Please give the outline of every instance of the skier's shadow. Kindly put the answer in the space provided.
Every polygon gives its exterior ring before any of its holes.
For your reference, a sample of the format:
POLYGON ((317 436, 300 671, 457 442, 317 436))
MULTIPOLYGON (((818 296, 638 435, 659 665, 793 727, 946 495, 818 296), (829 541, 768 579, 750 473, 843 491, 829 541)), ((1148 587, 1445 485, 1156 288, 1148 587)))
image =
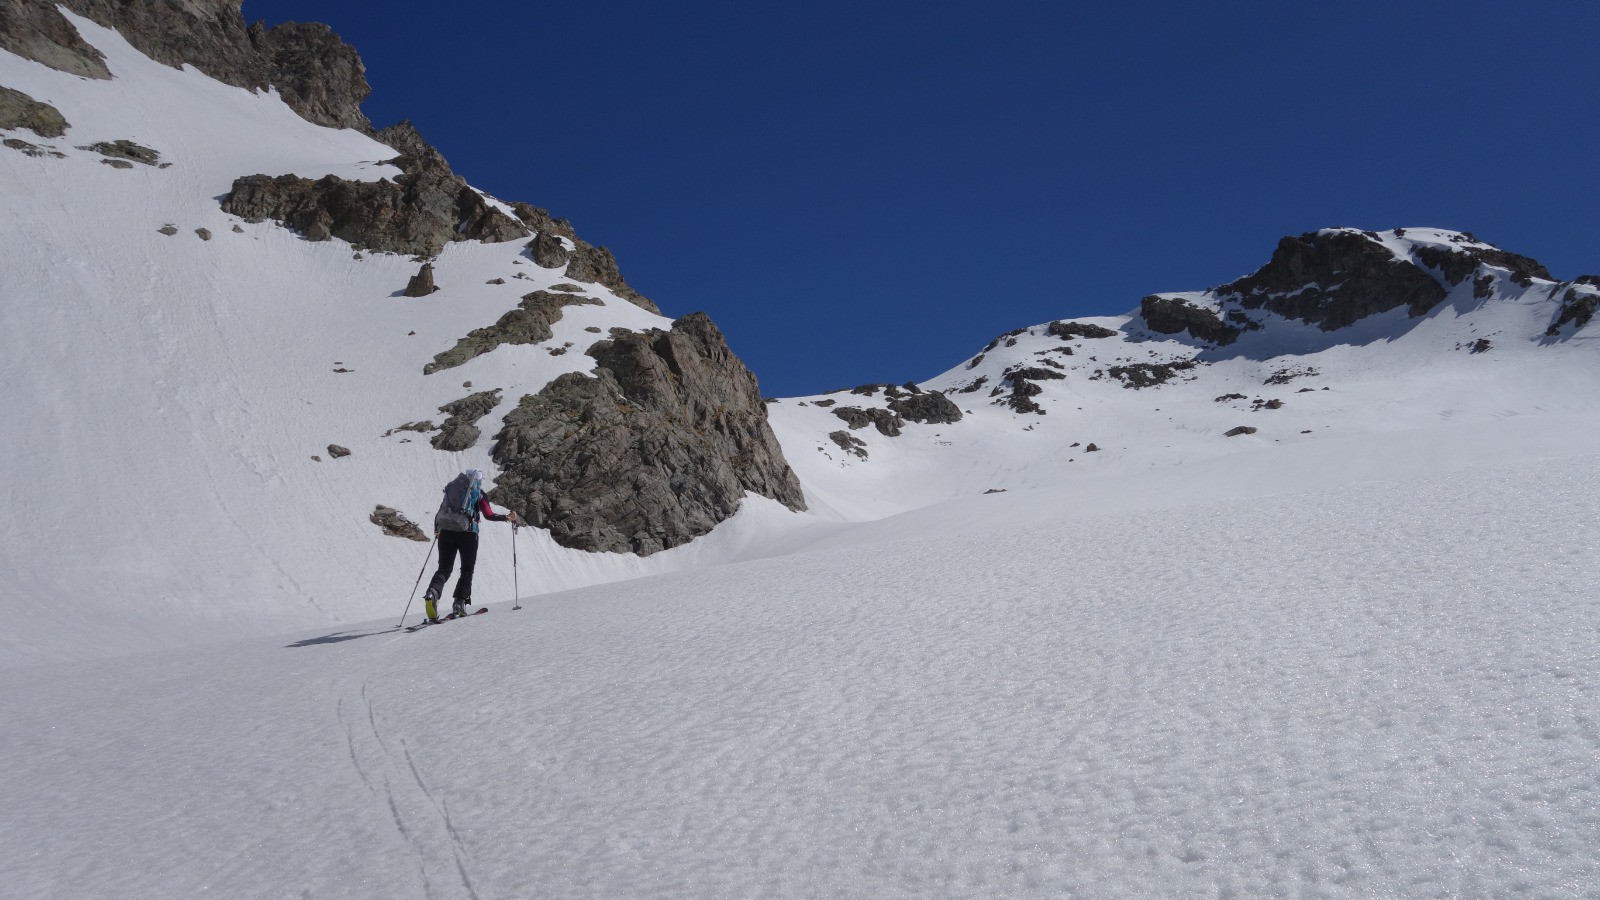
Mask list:
POLYGON ((376 631, 356 633, 346 632, 336 632, 331 634, 300 640, 287 645, 286 648, 308 647, 317 645, 332 644, 372 636, 393 633, 396 629, 392 627, 376 631))

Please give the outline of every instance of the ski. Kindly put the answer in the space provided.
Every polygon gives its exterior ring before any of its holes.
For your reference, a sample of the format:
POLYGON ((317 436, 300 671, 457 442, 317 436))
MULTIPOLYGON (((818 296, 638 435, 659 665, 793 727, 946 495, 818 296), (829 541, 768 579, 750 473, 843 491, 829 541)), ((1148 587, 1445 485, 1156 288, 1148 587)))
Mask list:
POLYGON ((472 612, 461 616, 449 615, 442 617, 436 622, 432 622, 426 619, 412 626, 407 626, 404 630, 408 632, 415 632, 431 625, 440 624, 457 619, 484 614, 490 611, 486 608, 481 608, 472 612))

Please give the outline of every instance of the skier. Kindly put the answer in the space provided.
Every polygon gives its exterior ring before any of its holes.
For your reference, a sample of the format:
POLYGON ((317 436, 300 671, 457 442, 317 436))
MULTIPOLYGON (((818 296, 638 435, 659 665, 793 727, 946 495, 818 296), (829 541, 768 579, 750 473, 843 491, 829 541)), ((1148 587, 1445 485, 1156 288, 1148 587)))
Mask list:
POLYGON ((439 622, 436 605, 445 584, 450 578, 457 553, 461 558, 461 572, 453 593, 454 600, 450 619, 466 615, 465 607, 471 604, 472 581, 478 546, 478 527, 480 516, 489 520, 519 522, 514 511, 502 515, 494 512, 482 491, 483 470, 472 468, 455 477, 444 489, 444 498, 434 520, 439 549, 439 566, 430 581, 425 597, 426 617, 431 624, 439 622))

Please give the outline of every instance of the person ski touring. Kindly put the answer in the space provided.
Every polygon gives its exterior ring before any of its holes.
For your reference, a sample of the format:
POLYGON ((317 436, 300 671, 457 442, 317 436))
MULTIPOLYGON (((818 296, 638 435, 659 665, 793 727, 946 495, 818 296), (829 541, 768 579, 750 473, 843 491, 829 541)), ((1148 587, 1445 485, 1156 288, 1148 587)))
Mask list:
POLYGON ((453 607, 449 619, 466 615, 465 607, 471 604, 472 582, 478 547, 478 528, 480 517, 495 521, 518 521, 514 510, 503 515, 494 512, 482 490, 483 470, 473 468, 465 471, 444 487, 444 496, 434 521, 439 550, 439 566, 430 581, 424 596, 426 617, 431 624, 439 622, 436 605, 451 574, 458 553, 461 561, 461 571, 453 593, 453 607))

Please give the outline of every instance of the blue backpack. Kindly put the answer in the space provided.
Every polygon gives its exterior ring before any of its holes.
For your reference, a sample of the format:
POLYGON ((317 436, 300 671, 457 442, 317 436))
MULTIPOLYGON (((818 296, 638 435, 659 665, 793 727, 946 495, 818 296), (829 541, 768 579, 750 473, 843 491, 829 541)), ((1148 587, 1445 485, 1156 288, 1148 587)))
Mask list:
POLYGON ((445 486, 443 499, 434 521, 435 531, 448 531, 465 532, 476 531, 477 515, 473 507, 481 493, 466 474, 458 476, 445 486))

